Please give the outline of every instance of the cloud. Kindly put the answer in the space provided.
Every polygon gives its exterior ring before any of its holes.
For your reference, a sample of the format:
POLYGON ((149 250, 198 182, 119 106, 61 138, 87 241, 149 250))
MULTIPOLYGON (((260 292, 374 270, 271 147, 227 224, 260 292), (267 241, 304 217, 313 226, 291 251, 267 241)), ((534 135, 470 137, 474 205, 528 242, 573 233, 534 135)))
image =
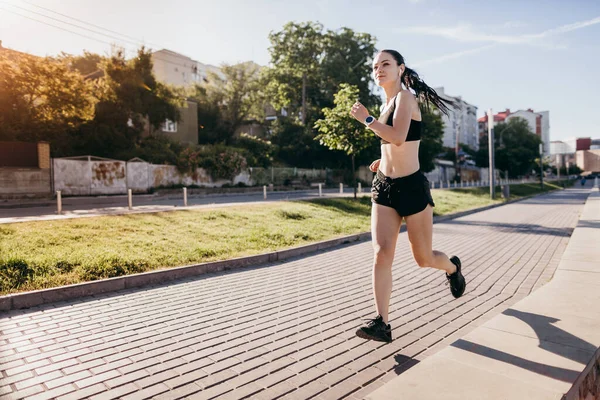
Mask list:
POLYGON ((399 32, 437 36, 462 42, 476 42, 500 44, 525 44, 544 47, 555 48, 564 48, 564 45, 557 45, 556 43, 545 41, 544 39, 557 35, 576 30, 600 23, 600 16, 592 19, 565 25, 535 34, 507 35, 498 35, 479 32, 473 29, 471 25, 467 24, 461 24, 454 27, 421 26, 404 28, 399 29, 399 32))
POLYGON ((423 61, 413 64, 416 68, 428 65, 440 63, 461 57, 465 55, 477 53, 493 48, 498 46, 498 44, 491 44, 472 49, 451 53, 437 57, 436 58, 423 61))

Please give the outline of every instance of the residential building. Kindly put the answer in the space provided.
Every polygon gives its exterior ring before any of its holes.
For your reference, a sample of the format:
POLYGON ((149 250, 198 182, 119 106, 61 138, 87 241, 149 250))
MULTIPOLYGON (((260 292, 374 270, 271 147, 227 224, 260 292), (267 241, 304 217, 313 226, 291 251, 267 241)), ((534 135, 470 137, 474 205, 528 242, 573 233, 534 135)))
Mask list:
POLYGON ((600 173, 600 150, 580 150, 576 152, 576 158, 577 166, 585 172, 590 173, 600 173))
POLYGON ((444 87, 440 87, 434 89, 441 98, 454 102, 455 106, 450 108, 449 115, 442 114, 442 118, 444 125, 443 146, 446 147, 456 148, 457 144, 457 136, 459 143, 465 144, 478 151, 479 147, 479 139, 477 121, 477 107, 464 101, 461 96, 451 96, 445 93, 444 87))
POLYGON ((209 71, 220 74, 220 68, 199 62, 179 53, 169 50, 163 49, 152 53, 153 71, 156 78, 163 83, 175 86, 189 87, 195 84, 199 84, 207 80, 209 71))
POLYGON ((571 154, 581 150, 591 150, 593 142, 591 138, 587 137, 588 138, 571 138, 561 141, 552 141, 550 145, 550 154, 571 154))
POLYGON ((176 122, 167 120, 157 129, 155 129, 146 122, 144 131, 144 135, 150 135, 156 132, 160 132, 171 139, 177 142, 191 144, 198 144, 198 104, 194 101, 190 99, 186 99, 184 106, 179 108, 180 120, 176 122))

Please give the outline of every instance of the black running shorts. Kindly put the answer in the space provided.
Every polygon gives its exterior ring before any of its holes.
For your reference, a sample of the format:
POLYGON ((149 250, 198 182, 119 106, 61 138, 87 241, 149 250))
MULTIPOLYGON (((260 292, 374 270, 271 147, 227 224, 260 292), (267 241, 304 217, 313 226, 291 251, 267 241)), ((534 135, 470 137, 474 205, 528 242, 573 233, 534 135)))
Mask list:
POLYGON ((379 169, 373 180, 371 192, 372 194, 372 202, 381 205, 393 208, 403 217, 412 215, 423 211, 429 203, 433 207, 435 206, 430 191, 430 184, 428 180, 420 170, 410 175, 393 179, 385 176, 379 169))

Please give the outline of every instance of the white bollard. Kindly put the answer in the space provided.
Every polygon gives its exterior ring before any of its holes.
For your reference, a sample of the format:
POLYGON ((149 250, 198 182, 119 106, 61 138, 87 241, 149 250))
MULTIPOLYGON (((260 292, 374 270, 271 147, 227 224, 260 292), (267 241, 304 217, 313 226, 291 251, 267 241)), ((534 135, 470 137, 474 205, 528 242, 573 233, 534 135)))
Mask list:
POLYGON ((600 190, 599 183, 597 175, 594 180, 594 185, 592 189, 592 191, 598 191, 600 190))
POLYGON ((319 197, 322 197, 322 185, 320 182, 318 185, 319 193, 319 197))
POLYGON ((265 184, 263 187, 263 197, 266 201, 267 197, 267 187, 265 184))
POLYGON ((184 205, 184 207, 187 207, 188 204, 187 199, 187 189, 185 186, 183 189, 184 205))
POLYGON ((340 183, 340 194, 343 194, 343 183, 340 183))
POLYGON ((128 189, 128 209, 131 210, 132 210, 132 190, 130 189, 128 189))
POLYGON ((62 214, 62 201, 61 192, 60 190, 56 192, 57 196, 57 212, 58 214, 62 214))
POLYGON ((447 188, 450 188, 450 181, 449 180, 445 183, 447 183, 447 188))
POLYGON ((358 182, 358 194, 362 194, 362 186, 361 182, 358 182))
POLYGON ((461 183, 461 187, 464 187, 464 182, 461 178, 461 182, 459 183, 461 183))

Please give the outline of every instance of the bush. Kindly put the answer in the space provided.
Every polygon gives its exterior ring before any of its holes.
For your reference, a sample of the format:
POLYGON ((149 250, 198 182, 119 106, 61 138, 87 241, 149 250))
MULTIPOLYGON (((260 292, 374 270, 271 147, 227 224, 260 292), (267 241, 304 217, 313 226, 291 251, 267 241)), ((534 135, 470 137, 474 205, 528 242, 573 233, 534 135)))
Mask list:
POLYGON ((214 180, 222 179, 231 180, 248 166, 246 159, 242 154, 244 150, 223 145, 206 145, 204 146, 191 146, 183 150, 177 158, 177 167, 182 172, 192 172, 197 168, 202 168, 206 170, 214 180))
POLYGON ((269 141, 258 138, 257 137, 242 133, 236 141, 236 146, 244 150, 244 156, 246 157, 248 165, 254 167, 261 167, 265 168, 271 166, 273 160, 273 156, 275 152, 275 146, 269 141))
POLYGON ((137 157, 153 164, 162 164, 177 165, 178 159, 178 155, 184 150, 184 146, 179 143, 173 141, 164 135, 162 134, 155 134, 155 135, 143 138, 137 143, 133 149, 118 153, 116 157, 119 159, 128 160, 137 157))

